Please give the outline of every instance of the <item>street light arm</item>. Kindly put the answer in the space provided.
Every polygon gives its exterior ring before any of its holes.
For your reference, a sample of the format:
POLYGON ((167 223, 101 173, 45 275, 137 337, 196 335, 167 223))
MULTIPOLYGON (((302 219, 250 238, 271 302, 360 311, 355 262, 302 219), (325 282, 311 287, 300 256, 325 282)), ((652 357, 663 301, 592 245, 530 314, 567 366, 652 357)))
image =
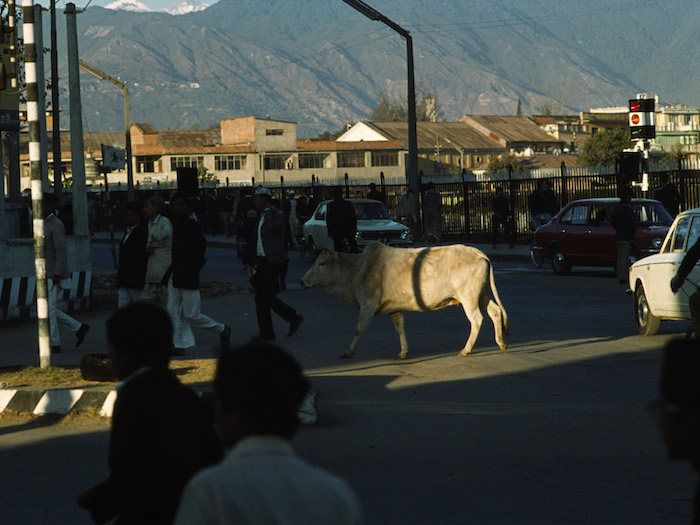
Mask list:
POLYGON ((342 0, 347 4, 365 16, 371 19, 371 20, 380 21, 387 25, 406 38, 409 36, 409 32, 404 29, 362 1, 360 0, 342 0))
POLYGON ((79 64, 80 68, 99 79, 109 81, 122 89, 126 89, 126 83, 120 81, 103 72, 91 65, 87 63, 81 59, 79 59, 79 64))
POLYGON ((130 203, 134 200, 133 189, 133 176, 131 138, 130 133, 131 124, 130 121, 129 98, 129 91, 125 82, 120 81, 103 72, 79 58, 79 67, 88 73, 101 80, 107 80, 123 90, 124 98, 125 132, 126 159, 127 173, 127 198, 130 203))

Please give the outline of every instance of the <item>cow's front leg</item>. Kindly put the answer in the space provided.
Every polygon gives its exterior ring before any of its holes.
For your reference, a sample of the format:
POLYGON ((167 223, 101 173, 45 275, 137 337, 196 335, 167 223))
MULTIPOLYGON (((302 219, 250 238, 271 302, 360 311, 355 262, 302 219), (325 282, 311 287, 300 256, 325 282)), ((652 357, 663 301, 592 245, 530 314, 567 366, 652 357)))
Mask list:
POLYGON ((395 312, 389 315, 393 322, 395 328, 399 336, 400 340, 401 349, 399 355, 398 353, 397 359, 406 359, 408 348, 406 336, 405 334, 404 319, 402 312, 395 312))
POLYGON ((360 307, 358 322, 356 329, 356 333, 354 339, 349 348, 345 353, 340 356, 342 358, 352 358, 361 338, 367 329, 374 315, 375 311, 365 307, 360 307))

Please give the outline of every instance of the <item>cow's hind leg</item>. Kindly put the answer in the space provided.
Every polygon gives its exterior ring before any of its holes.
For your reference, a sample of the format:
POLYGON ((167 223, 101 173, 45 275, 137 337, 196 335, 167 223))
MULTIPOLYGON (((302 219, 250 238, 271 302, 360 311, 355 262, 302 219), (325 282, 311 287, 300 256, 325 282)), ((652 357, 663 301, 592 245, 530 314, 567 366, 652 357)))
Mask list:
POLYGON ((399 355, 398 353, 397 359, 406 359, 407 352, 408 348, 407 341, 405 333, 404 318, 402 312, 395 312, 389 315, 393 322, 395 328, 399 336, 400 340, 401 349, 399 355))
POLYGON ((504 337, 503 322, 503 316, 502 311, 498 304, 487 296, 486 306, 486 310, 494 325, 495 339, 503 354, 506 354, 507 344, 504 337))
POLYGON ((476 301, 464 301, 461 302, 466 316, 470 322, 471 325, 469 337, 463 349, 459 352, 459 356, 467 357, 471 352, 478 336, 483 320, 483 316, 479 308, 476 304, 476 301), (471 308, 467 305, 474 304, 475 306, 471 308))
POLYGON ((359 314, 355 337, 348 350, 339 357, 344 358, 352 358, 361 338, 367 329, 374 315, 374 311, 370 311, 369 309, 361 307, 359 314))

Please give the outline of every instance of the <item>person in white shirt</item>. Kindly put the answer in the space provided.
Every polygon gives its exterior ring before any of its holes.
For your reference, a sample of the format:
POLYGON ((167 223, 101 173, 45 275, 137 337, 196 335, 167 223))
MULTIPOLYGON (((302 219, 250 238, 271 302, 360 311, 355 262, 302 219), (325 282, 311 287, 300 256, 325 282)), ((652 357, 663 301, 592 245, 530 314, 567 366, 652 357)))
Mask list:
POLYGON ((146 247, 146 252, 148 256, 145 285, 139 299, 143 301, 158 302, 162 293, 163 296, 163 304, 167 304, 167 287, 163 283, 164 276, 171 264, 172 258, 171 252, 173 227, 169 219, 161 214, 166 203, 162 197, 155 195, 147 200, 144 206, 144 215, 148 221, 148 233, 146 247))
POLYGON ((214 383, 216 422, 225 447, 230 448, 222 464, 203 470, 191 479, 183 494, 175 521, 176 525, 255 525, 362 524, 364 519, 357 497, 344 480, 297 457, 289 443, 298 427, 297 411, 308 390, 308 383, 302 374, 299 364, 286 352, 269 342, 253 342, 221 353, 214 383))

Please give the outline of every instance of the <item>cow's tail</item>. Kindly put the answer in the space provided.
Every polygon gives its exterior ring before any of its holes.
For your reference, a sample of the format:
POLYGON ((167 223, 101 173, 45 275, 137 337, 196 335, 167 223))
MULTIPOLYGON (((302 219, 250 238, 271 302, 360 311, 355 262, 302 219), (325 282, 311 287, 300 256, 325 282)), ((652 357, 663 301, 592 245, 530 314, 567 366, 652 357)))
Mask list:
POLYGON ((492 263, 488 259, 489 269, 490 287, 493 296, 496 302, 500 309, 502 316, 502 326, 504 335, 508 335, 508 319, 506 311, 502 304, 497 291, 492 263))

